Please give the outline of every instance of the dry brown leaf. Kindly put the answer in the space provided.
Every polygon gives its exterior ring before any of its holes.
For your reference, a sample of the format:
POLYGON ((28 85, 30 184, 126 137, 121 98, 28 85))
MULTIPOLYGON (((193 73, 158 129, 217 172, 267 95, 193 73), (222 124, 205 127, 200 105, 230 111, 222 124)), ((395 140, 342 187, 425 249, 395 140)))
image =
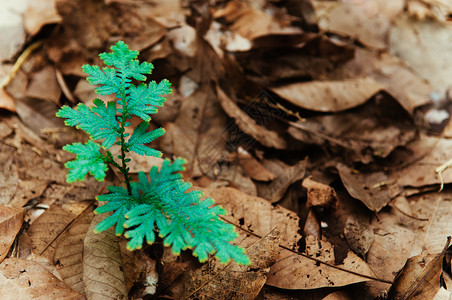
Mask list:
POLYGON ((228 129, 227 116, 223 113, 221 108, 212 91, 208 85, 202 85, 195 93, 183 100, 180 112, 174 123, 169 123, 164 126, 167 132, 161 139, 161 148, 166 152, 188 160, 186 167, 192 176, 208 175, 214 178, 213 168, 219 160, 223 159, 227 154, 225 147, 227 139, 228 129))
POLYGON ((83 281, 85 288, 85 292, 88 299, 128 299, 127 283, 124 275, 122 259, 119 242, 119 238, 115 235, 113 227, 99 234, 94 233, 94 228, 97 224, 108 216, 107 214, 95 215, 92 221, 84 240, 83 259, 83 281))
POLYGON ((358 218, 352 215, 347 219, 344 229, 344 236, 347 242, 347 243, 354 252, 362 257, 365 256, 374 240, 374 233, 373 229, 370 225, 370 221, 363 218, 358 218))
MULTIPOLYGON (((28 230, 29 237, 31 242, 33 253, 52 259, 53 259, 56 247, 58 243, 62 238, 61 234, 64 232, 67 226, 78 216, 68 210, 52 204, 39 218, 34 221, 28 230)), ((85 210, 89 205, 89 203, 83 203, 85 210)))
POLYGON ((271 172, 262 166, 262 164, 249 153, 245 148, 239 147, 237 153, 239 162, 243 169, 245 173, 253 179, 259 181, 270 181, 275 179, 275 175, 271 172))
POLYGON ((263 167, 267 169, 274 174, 275 174, 276 178, 272 182, 268 183, 257 183, 258 191, 258 195, 268 200, 273 203, 279 201, 283 197, 290 185, 304 177, 306 170, 306 164, 307 160, 303 160, 298 162, 294 165, 290 166, 278 160, 263 160, 262 163, 263 167))
MULTIPOLYGON (((334 250, 331 244, 322 240, 320 248, 313 252, 310 256, 315 257, 317 261, 294 253, 286 250, 281 251, 277 261, 272 267, 270 271, 269 278, 266 284, 280 288, 289 289, 312 289, 326 287, 338 287, 369 280, 369 277, 375 277, 375 275, 366 263, 351 251, 349 251, 342 264, 335 265, 334 250), (329 263, 329 265, 317 262, 320 260, 329 263), (291 278, 291 280, 286 279, 291 278)), ((317 241, 314 245, 318 245, 317 241)))
MULTIPOLYGON (((235 120, 235 122, 240 129, 246 134, 250 136, 265 146, 278 149, 285 149, 287 146, 286 142, 276 131, 269 130, 262 126, 258 125, 254 119, 249 116, 237 106, 221 88, 217 85, 217 92, 218 98, 223 108, 228 115, 235 120)), ((231 134, 239 135, 239 133, 233 133, 231 134)))
POLYGON ((415 240, 415 236, 413 232, 407 225, 407 220, 411 220, 409 217, 395 210, 392 210, 378 213, 378 220, 375 216, 371 223, 374 233, 374 239, 372 244, 367 253, 367 262, 379 279, 392 281, 397 273, 403 266, 410 255, 415 240))
POLYGON ((0 147, 0 204, 9 204, 13 198, 17 190, 19 177, 18 169, 14 161, 14 152, 12 147, 1 144, 0 147))
POLYGON ((412 114, 415 108, 430 102, 429 95, 433 88, 397 58, 389 54, 376 55, 368 50, 360 48, 356 48, 354 58, 337 68, 332 72, 324 74, 326 80, 340 80, 367 77, 372 79, 384 86, 385 91, 392 95, 402 106, 406 111, 412 114))
POLYGON ((75 299, 80 300, 85 298, 82 295, 71 289, 42 266, 38 263, 33 261, 17 258, 9 258, 0 263, 0 298, 3 299, 49 299, 49 295, 55 299, 75 299))
POLYGON ((51 101, 59 105, 59 100, 61 96, 62 92, 57 80, 54 68, 50 66, 46 66, 41 70, 32 74, 28 85, 25 94, 28 97, 35 98, 43 100, 51 101))
POLYGON ((351 196, 363 202, 369 209, 375 212, 379 212, 385 206, 402 191, 400 186, 387 175, 383 172, 379 172, 364 174, 357 171, 353 170, 342 164, 338 164, 336 167, 338 170, 342 181, 345 187, 351 196))
POLYGON ((16 236, 19 232, 22 226, 23 221, 24 217, 24 209, 20 208, 15 208, 7 206, 0 205, 0 262, 5 259, 9 251, 11 246, 15 242, 16 236))
POLYGON ((81 294, 85 296, 85 291, 83 281, 83 255, 84 239, 93 218, 92 209, 88 209, 73 223, 67 231, 63 233, 62 237, 55 250, 55 254, 53 258, 53 262, 61 275, 63 281, 70 287, 81 294))
POLYGON ((185 291, 182 299, 229 299, 233 300, 246 299, 255 299, 264 285, 271 265, 275 262, 278 254, 279 238, 279 232, 276 227, 267 235, 260 239, 255 243, 247 248, 246 253, 252 262, 250 266, 237 265, 234 261, 226 265, 216 260, 211 260, 195 271, 188 274, 185 279, 185 291))
POLYGON ((443 191, 439 194, 435 191, 414 196, 409 198, 413 216, 418 218, 414 231, 416 238, 411 253, 415 255, 419 255, 422 253, 434 254, 438 253, 443 249, 445 240, 448 236, 452 236, 452 224, 450 221, 452 202, 451 193, 448 189, 443 191))
POLYGON ((373 1, 361 1, 357 2, 345 1, 332 2, 318 1, 312 1, 316 12, 317 23, 321 30, 327 31, 349 36, 357 39, 361 42, 370 47, 379 49, 383 49, 387 47, 387 33, 390 28, 391 20, 403 10, 404 5, 404 1, 400 0, 388 2, 384 0, 375 0, 373 1))
POLYGON ((41 1, 37 1, 29 2, 23 18, 24 27, 28 34, 32 36, 36 35, 44 25, 56 23, 61 23, 61 16, 56 12, 55 4, 56 0, 43 0, 41 1))
POLYGON ((433 299, 438 292, 441 286, 440 283, 440 279, 442 271, 442 259, 444 255, 444 251, 439 254, 421 255, 409 258, 401 272, 396 279, 389 292, 390 299, 412 299, 414 300, 433 299))
POLYGON ((323 112, 336 112, 346 110, 360 105, 364 103, 378 92, 385 87, 371 78, 356 78, 337 81, 316 81, 293 83, 286 85, 271 88, 271 90, 281 97, 298 106, 304 109, 323 112))
POLYGON ((314 180, 310 177, 303 179, 302 186, 307 189, 307 200, 306 207, 320 207, 327 208, 335 205, 337 201, 336 191, 331 187, 325 184, 318 182, 314 180))
POLYGON ((19 208, 23 207, 29 200, 34 199, 39 197, 43 194, 47 187, 49 183, 43 180, 38 180, 18 180, 17 190, 9 204, 14 207, 19 208))

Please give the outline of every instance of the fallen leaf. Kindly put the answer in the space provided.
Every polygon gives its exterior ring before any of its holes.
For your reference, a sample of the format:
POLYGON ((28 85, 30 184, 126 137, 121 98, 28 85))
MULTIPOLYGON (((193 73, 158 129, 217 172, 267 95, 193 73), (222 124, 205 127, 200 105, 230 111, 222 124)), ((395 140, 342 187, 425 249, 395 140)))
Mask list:
MULTIPOLYGON (((286 142, 276 131, 269 130, 262 126, 258 125, 254 119, 249 116, 237 106, 221 88, 217 86, 217 95, 222 107, 229 116, 234 119, 238 127, 246 134, 250 136, 265 146, 278 149, 285 149, 287 146, 286 142)), ((238 131, 229 133, 234 135, 239 136, 238 131)), ((236 137, 237 140, 244 139, 244 137, 236 137)))
POLYGON ((344 229, 344 236, 347 242, 347 243, 354 252, 362 257, 367 253, 372 244, 374 240, 374 232, 368 220, 360 219, 352 215, 347 220, 344 229))
POLYGON ((17 190, 19 177, 18 169, 13 159, 14 155, 13 149, 11 147, 4 145, 0 145, 0 200, 0 204, 9 204, 13 198, 17 190))
POLYGON ((49 295, 51 295, 56 299, 85 299, 82 295, 71 289, 37 262, 19 258, 9 258, 0 263, 0 297, 3 299, 48 299, 49 295))
POLYGON ((9 251, 16 238, 16 236, 19 232, 22 226, 23 221, 24 217, 24 209, 20 208, 15 208, 7 206, 1 205, 0 206, 0 263, 6 258, 9 251))
POLYGON ((334 112, 343 111, 360 105, 364 103, 378 92, 384 88, 384 86, 369 78, 358 78, 349 80, 333 81, 314 81, 294 83, 276 87, 270 89, 281 97, 287 100, 293 104, 304 109, 323 112, 334 112))
POLYGON ((442 271, 442 260, 445 250, 439 254, 433 255, 420 255, 415 257, 409 258, 400 274, 399 274, 391 288, 388 295, 392 299, 433 299, 438 292, 441 286, 440 283, 440 279, 442 271))
POLYGON ((452 73, 452 61, 449 54, 452 50, 452 48, 448 42, 452 37, 452 31, 448 23, 441 23, 433 19, 421 20, 417 20, 405 15, 395 19, 395 24, 391 27, 390 36, 390 48, 391 54, 397 56, 417 73, 421 77, 427 80, 434 89, 442 92, 447 90, 450 86, 450 77, 452 73))
POLYGON ((49 66, 43 67, 43 69, 32 74, 28 85, 25 94, 28 97, 49 101, 59 104, 59 100, 61 96, 62 92, 57 80, 54 67, 49 66))
POLYGON ((16 192, 13 197, 9 204, 14 207, 19 208, 23 207, 27 202, 33 199, 41 197, 45 190, 49 184, 47 181, 41 180, 18 180, 18 184, 16 192))
POLYGON ((41 29, 44 25, 57 23, 61 23, 61 16, 57 12, 55 6, 56 0, 45 0, 41 1, 35 1, 28 3, 23 19, 24 27, 28 34, 32 36, 36 35, 41 29))
POLYGON ((370 47, 379 49, 383 49, 387 47, 387 34, 391 25, 391 20, 403 10, 404 4, 404 0, 393 1, 389 4, 383 0, 376 1, 362 1, 359 3, 347 3, 348 1, 331 2, 317 1, 312 1, 316 14, 317 23, 321 30, 349 36, 357 39, 361 42, 370 47))
POLYGON ((14 2, 6 1, 2 1, 0 4, 0 18, 1 22, 0 25, 0 29, 2 33, 0 40, 0 62, 11 59, 21 48, 25 42, 25 33, 23 27, 21 14, 25 11, 28 1, 23 0, 19 0, 14 2))
POLYGON ((339 164, 335 167, 338 169, 340 177, 345 187, 351 196, 361 201, 371 210, 375 212, 379 212, 385 206, 402 191, 400 186, 387 175, 383 172, 379 172, 363 174, 353 170, 342 164, 339 164))
POLYGON ((298 162, 294 165, 290 166, 278 160, 263 160, 262 163, 263 167, 267 169, 274 174, 275 174, 276 178, 272 181, 268 183, 257 183, 258 191, 258 195, 263 198, 267 199, 271 202, 274 203, 278 201, 283 197, 290 185, 304 177, 306 170, 306 164, 307 160, 303 160, 298 162))
POLYGON ((61 236, 61 235, 68 225, 73 221, 76 216, 70 212, 57 206, 52 205, 37 219, 33 222, 27 231, 31 242, 33 253, 47 257, 52 259, 54 255, 57 243, 55 243, 56 239, 61 236))
POLYGON ((246 249, 246 253, 252 264, 248 266, 238 265, 234 262, 225 265, 215 260, 210 260, 200 268, 185 277, 185 291, 182 299, 191 299, 195 298, 204 299, 255 299, 266 282, 270 266, 275 262, 278 252, 279 232, 277 227, 268 234, 246 249))
POLYGON ((95 215, 92 221, 84 240, 83 259, 83 280, 86 296, 89 300, 93 297, 102 297, 110 299, 127 299, 128 292, 126 284, 126 280, 123 271, 123 265, 118 237, 114 233, 113 227, 99 234, 94 233, 94 228, 99 222, 107 217, 107 214, 95 215))
POLYGON ((16 107, 14 99, 2 88, 0 88, 0 109, 5 109, 12 112, 16 112, 16 107))
POLYGON ((68 230, 63 233, 60 243, 57 244, 53 261, 63 280, 67 285, 76 291, 85 296, 85 290, 83 282, 83 257, 84 239, 93 218, 92 209, 90 209, 85 211, 74 223, 72 223, 68 230))
POLYGON ((245 173, 253 179, 259 181, 270 181, 275 179, 275 175, 271 172, 262 166, 262 164, 251 155, 247 150, 239 146, 237 153, 239 162, 243 169, 245 173))

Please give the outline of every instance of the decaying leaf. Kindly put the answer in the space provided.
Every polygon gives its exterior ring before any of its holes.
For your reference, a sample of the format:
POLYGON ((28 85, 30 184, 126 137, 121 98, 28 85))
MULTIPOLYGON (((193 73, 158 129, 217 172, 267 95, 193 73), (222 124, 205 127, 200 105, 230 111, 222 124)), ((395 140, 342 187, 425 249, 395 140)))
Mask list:
POLYGON ((53 275, 45 268, 38 263, 33 261, 19 258, 9 258, 0 263, 0 297, 3 299, 48 299, 49 295, 57 299, 74 299, 81 300, 85 298, 82 295, 73 290, 53 275))
POLYGON ((302 108, 315 111, 326 112, 336 112, 346 110, 361 105, 369 99, 384 87, 372 79, 368 78, 356 78, 356 79, 336 81, 314 81, 297 83, 271 88, 271 90, 283 98, 296 105, 302 108))
POLYGON ((14 242, 19 231, 21 229, 24 217, 24 209, 20 208, 15 208, 3 205, 0 205, 0 263, 5 259, 9 251, 11 246, 14 242))
POLYGON ((125 278, 122 259, 118 237, 114 233, 113 227, 99 234, 94 233, 94 227, 101 221, 108 216, 107 214, 95 215, 84 239, 83 258, 83 281, 85 288, 85 292, 88 299, 93 299, 93 297, 100 297, 118 299, 128 299, 128 291, 125 278))
POLYGON ((262 166, 263 165, 251 155, 247 150, 239 146, 237 153, 239 162, 245 172, 253 179, 259 181, 270 181, 275 179, 275 175, 271 172, 262 166))
POLYGON ((307 189, 307 200, 306 207, 321 207, 325 208, 330 207, 335 205, 337 201, 336 191, 331 187, 325 184, 318 182, 314 180, 310 177, 303 179, 302 186, 307 189))
POLYGON ((240 266, 233 262, 225 265, 215 260, 211 260, 193 273, 189 273, 185 279, 185 292, 182 299, 191 299, 195 298, 200 299, 255 299, 266 282, 268 273, 271 265, 275 262, 278 253, 279 237, 279 232, 277 228, 247 248, 246 252, 252 263, 248 266, 240 266))
POLYGON ((357 254, 363 256, 367 253, 372 244, 374 240, 374 234, 373 229, 370 225, 370 221, 362 220, 351 215, 347 220, 344 229, 344 235, 350 248, 357 254))
POLYGON ((366 174, 359 174, 359 172, 355 172, 351 169, 340 163, 337 167, 342 181, 345 187, 351 196, 362 201, 371 211, 378 212, 384 207, 395 197, 401 192, 401 189, 396 182, 392 181, 389 176, 381 172, 366 174))
POLYGON ((442 271, 442 259, 450 242, 450 236, 447 243, 447 244, 443 251, 439 254, 421 255, 413 257, 408 260, 400 274, 399 273, 389 293, 389 297, 392 299, 433 299, 440 289, 440 279, 442 271))
POLYGON ((53 261, 63 280, 67 285, 76 291, 85 296, 85 290, 83 282, 83 255, 84 239, 93 218, 92 209, 90 209, 85 211, 71 226, 62 236, 61 241, 56 247, 53 261))

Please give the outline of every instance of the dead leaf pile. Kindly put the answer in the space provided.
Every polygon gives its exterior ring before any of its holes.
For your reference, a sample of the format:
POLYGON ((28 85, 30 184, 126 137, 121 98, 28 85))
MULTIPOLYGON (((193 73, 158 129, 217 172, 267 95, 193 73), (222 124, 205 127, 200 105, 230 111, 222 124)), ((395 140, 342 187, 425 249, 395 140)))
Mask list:
MULTIPOLYGON (((450 43, 452 6, 444 1, 397 0, 299 1, 260 0, 200 1, 164 0, 142 1, 112 0, 46 0, 27 3, 18 0, 14 11, 6 4, 0 4, 0 27, 5 33, 0 39, 0 230, 0 298, 14 298, 115 299, 158 297, 169 299, 384 299, 449 299, 452 285, 449 241, 452 231, 451 153, 452 107, 448 90, 451 85, 450 43), (118 185, 122 175, 111 170, 104 184, 90 180, 72 185, 66 184, 64 162, 72 157, 60 148, 67 143, 87 140, 87 136, 65 126, 54 114, 62 104, 90 103, 97 96, 80 68, 84 64, 101 64, 98 54, 120 39, 141 52, 140 59, 152 62, 156 66, 150 79, 158 81, 166 77, 174 85, 173 93, 152 121, 152 126, 163 126, 167 133, 151 145, 162 150, 167 158, 182 157, 189 161, 183 175, 229 212, 224 221, 235 224, 240 237, 234 242, 246 248, 252 262, 251 266, 222 265, 213 260, 199 267, 188 252, 178 257, 170 256, 159 241, 140 252, 129 253, 111 231, 99 236, 91 233, 100 216, 93 217, 94 198, 110 184, 118 185)), ((134 156, 130 172, 146 171, 162 163, 160 159, 134 156)))

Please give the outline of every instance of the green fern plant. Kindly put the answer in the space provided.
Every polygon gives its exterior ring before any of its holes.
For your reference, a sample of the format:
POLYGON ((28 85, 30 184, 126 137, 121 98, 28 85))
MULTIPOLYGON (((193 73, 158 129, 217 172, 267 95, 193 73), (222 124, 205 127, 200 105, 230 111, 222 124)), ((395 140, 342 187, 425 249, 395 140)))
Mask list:
POLYGON ((107 95, 115 94, 118 100, 106 103, 102 100, 96 98, 92 107, 80 104, 74 109, 64 105, 56 115, 66 119, 64 124, 82 129, 89 134, 90 139, 86 144, 78 143, 64 146, 63 149, 76 155, 75 159, 64 164, 68 169, 67 182, 83 181, 89 172, 97 181, 103 181, 109 165, 118 169, 124 175, 124 186, 109 186, 109 194, 98 195, 97 200, 106 203, 96 209, 95 213, 113 213, 95 227, 95 232, 101 232, 115 225, 115 233, 131 239, 126 246, 131 251, 142 247, 144 241, 151 245, 155 240, 155 231, 163 240, 165 246, 171 246, 174 254, 179 255, 182 250, 191 249, 200 262, 205 262, 212 253, 223 263, 233 260, 240 264, 249 264, 250 260, 245 254, 243 248, 230 244, 237 236, 233 226, 222 221, 219 217, 227 212, 219 206, 213 206, 214 201, 210 199, 201 200, 202 191, 187 191, 192 185, 183 181, 179 171, 184 170, 184 159, 177 159, 171 163, 168 159, 164 160, 160 171, 156 166, 152 167, 148 175, 142 172, 138 174, 138 182, 133 182, 127 164, 131 160, 127 156, 130 151, 143 155, 161 157, 161 152, 146 145, 166 133, 163 128, 147 131, 151 117, 166 101, 165 95, 171 93, 171 83, 166 79, 158 83, 152 81, 146 84, 147 76, 153 69, 153 64, 145 62, 140 63, 137 59, 139 52, 130 50, 127 44, 121 41, 111 47, 112 52, 98 55, 108 67, 86 65, 82 66, 83 71, 89 75, 87 79, 90 84, 97 85, 96 94, 107 95), (138 117, 143 121, 135 127, 131 136, 124 129, 132 124, 128 121, 133 115, 138 117), (116 143, 120 146, 120 154, 116 160, 108 149, 116 143), (100 145, 94 141, 102 141, 100 145))

